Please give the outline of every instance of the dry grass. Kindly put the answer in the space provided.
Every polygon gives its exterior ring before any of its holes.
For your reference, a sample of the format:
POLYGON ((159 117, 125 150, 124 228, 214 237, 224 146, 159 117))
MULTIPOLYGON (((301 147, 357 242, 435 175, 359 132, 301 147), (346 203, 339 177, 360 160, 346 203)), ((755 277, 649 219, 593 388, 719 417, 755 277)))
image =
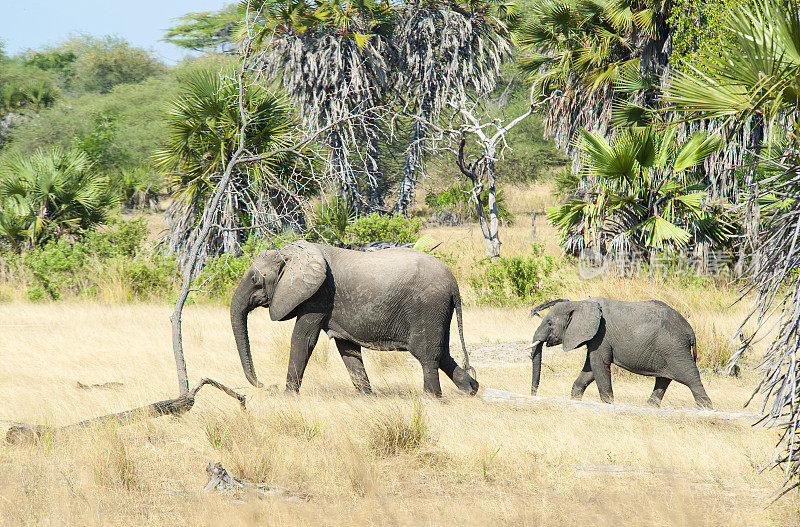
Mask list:
MULTIPOLYGON (((602 416, 504 407, 461 396, 445 377, 443 400, 421 397, 421 368, 404 353, 366 352, 366 362, 376 396, 357 395, 337 354, 309 366, 300 396, 284 396, 278 388, 258 390, 245 386, 224 307, 190 306, 185 315, 187 357, 192 379, 207 374, 250 395, 249 411, 241 412, 233 401, 214 391, 202 392, 194 410, 181 419, 159 419, 123 427, 112 426, 49 434, 38 446, 0 445, 0 524, 189 524, 193 525, 306 524, 524 524, 545 525, 604 524, 748 525, 797 523, 799 498, 793 494, 769 508, 766 503, 781 478, 775 471, 759 472, 772 450, 776 433, 729 424, 602 416), (227 497, 202 494, 205 466, 210 460, 221 461, 234 475, 287 487, 310 496, 309 502, 251 501, 234 505, 227 497), (586 473, 585 464, 628 466, 635 472, 623 475, 586 473)), ((175 385, 169 341, 168 306, 79 304, 36 305, 18 303, 0 305, 0 317, 4 322, 0 354, 5 358, 0 377, 0 418, 60 424, 173 396, 175 385), (123 382, 119 390, 83 390, 78 383, 123 382)), ((263 310, 250 318, 256 367, 263 381, 283 385, 285 374, 285 333, 292 323, 271 323, 263 310)), ((531 329, 525 310, 467 309, 465 323, 468 343, 528 339, 531 329)), ((564 396, 581 365, 581 352, 547 352, 540 394, 564 396)), ((518 362, 477 364, 481 384, 526 393, 530 366, 520 349, 518 362)), ((739 410, 753 385, 755 373, 747 370, 741 379, 705 376, 706 387, 718 409, 739 410)), ((625 374, 614 378, 615 396, 620 403, 643 405, 652 387, 652 380, 625 374)), ((666 394, 665 407, 693 407, 689 389, 674 385, 666 394)), ((590 386, 585 398, 598 401, 596 389, 590 386)))
MULTIPOLYGON (((421 395, 421 366, 403 352, 363 352, 375 396, 357 395, 332 342, 322 336, 307 370, 300 396, 282 395, 292 323, 272 323, 262 309, 250 316, 255 365, 261 381, 274 385, 259 391, 245 384, 224 306, 192 305, 184 312, 184 339, 190 378, 212 377, 249 395, 248 412, 215 390, 202 391, 194 410, 180 419, 165 418, 133 424, 48 433, 38 445, 0 445, 0 524, 159 525, 576 525, 800 525, 800 495, 793 493, 769 507, 770 494, 782 480, 778 472, 760 470, 772 452, 777 433, 727 423, 620 416, 598 416, 547 409, 519 409, 465 397, 442 375, 443 399, 435 400, 421 395), (311 497, 304 504, 265 500, 233 503, 228 497, 204 494, 205 466, 212 460, 221 462, 233 475, 286 487, 311 497), (607 464, 628 468, 620 475, 591 469, 607 464)), ((0 419, 60 425, 174 396, 176 388, 167 305, 80 303, 29 304, 17 301, 1 304, 0 419), (75 383, 96 384, 111 381, 124 383, 120 389, 78 389, 75 383)), ((641 279, 581 281, 569 266, 563 266, 559 295, 576 299, 599 295, 630 299, 661 298, 683 312, 697 332, 701 361, 718 362, 746 306, 729 307, 735 293, 727 287, 684 288, 641 279)), ((476 308, 465 280, 473 258, 483 257, 478 228, 426 228, 452 254, 467 305, 464 324, 468 344, 529 341, 535 326, 526 309, 476 308)), ((555 233, 539 218, 536 238, 531 238, 529 209, 540 211, 549 201, 547 185, 535 185, 507 194, 518 223, 501 231, 504 254, 526 253, 532 241, 543 243, 550 254, 559 255, 555 233)), ((503 360, 475 361, 481 386, 527 393, 531 363, 522 349, 503 360)), ((584 359, 582 352, 545 351, 540 395, 565 397, 584 359)), ((741 411, 758 375, 747 367, 740 379, 704 374, 704 385, 718 410, 741 411)), ((643 405, 652 390, 653 379, 614 372, 614 393, 618 403, 643 405)), ((694 405, 689 389, 675 384, 668 389, 663 407, 690 408, 694 405)), ((596 387, 589 387, 585 399, 599 401, 596 387)), ((454 339, 451 352, 460 360, 459 347, 454 339)))

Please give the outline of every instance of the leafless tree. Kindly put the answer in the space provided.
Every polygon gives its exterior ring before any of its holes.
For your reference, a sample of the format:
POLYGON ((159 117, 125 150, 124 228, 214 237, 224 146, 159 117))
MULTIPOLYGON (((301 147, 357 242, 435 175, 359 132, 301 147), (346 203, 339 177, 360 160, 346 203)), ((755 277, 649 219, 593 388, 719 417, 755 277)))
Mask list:
POLYGON ((499 216, 497 205, 497 180, 495 166, 497 161, 501 159, 504 151, 508 146, 506 139, 508 133, 515 127, 547 103, 551 97, 558 96, 558 91, 543 99, 538 98, 535 85, 530 91, 528 108, 523 113, 510 119, 491 118, 483 104, 468 101, 467 96, 449 104, 451 111, 450 124, 445 127, 416 117, 435 134, 431 139, 437 150, 452 153, 461 172, 471 184, 470 196, 482 233, 487 256, 495 258, 500 256, 499 216), (477 152, 471 156, 466 152, 469 142, 477 152), (481 196, 486 189, 486 200, 481 196))

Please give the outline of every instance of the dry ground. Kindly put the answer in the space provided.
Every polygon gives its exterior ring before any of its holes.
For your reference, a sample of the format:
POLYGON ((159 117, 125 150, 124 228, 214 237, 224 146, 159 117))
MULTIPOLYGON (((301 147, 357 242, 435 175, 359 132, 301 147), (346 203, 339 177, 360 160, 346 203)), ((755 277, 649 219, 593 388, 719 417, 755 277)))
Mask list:
MULTIPOLYGON (((200 394, 195 408, 181 419, 164 418, 124 426, 104 426, 47 435, 38 445, 16 446, 0 443, 0 524, 145 525, 621 525, 800 525, 800 495, 793 493, 771 506, 768 501, 782 479, 777 470, 760 471, 773 451, 777 432, 730 423, 623 416, 605 416, 567 411, 513 408, 459 395, 446 377, 441 380, 445 394, 441 401, 421 396, 421 368, 403 352, 364 352, 376 396, 357 396, 332 343, 323 338, 313 356, 299 397, 282 395, 292 323, 271 323, 262 309, 250 316, 256 370, 261 380, 276 387, 258 390, 246 385, 236 354, 225 306, 193 305, 184 313, 184 337, 191 380, 208 375, 249 395, 249 411, 242 412, 234 401, 210 388, 200 394), (248 499, 237 503, 229 496, 202 493, 208 461, 220 461, 233 475, 285 487, 308 496, 308 502, 248 499)), ((175 396, 177 390, 170 344, 169 305, 80 303, 29 304, 17 301, 0 305, 0 419, 61 425, 175 396), (118 389, 80 389, 77 384, 123 383, 118 389)), ((527 393, 531 367, 522 348, 535 329, 526 309, 477 308, 464 278, 482 249, 477 227, 425 229, 451 255, 468 306, 465 312, 466 339, 470 347, 508 342, 497 353, 476 352, 474 361, 482 386, 527 393)), ((559 277, 559 296, 578 299, 598 295, 632 299, 661 298, 681 310, 695 328, 702 357, 722 353, 747 306, 729 307, 736 294, 723 286, 678 287, 646 279, 581 281, 567 265, 559 277)), ((504 254, 525 253, 532 241, 527 210, 547 204, 547 187, 534 186, 511 193, 518 224, 502 231, 504 254)), ((741 379, 704 374, 704 383, 718 410, 740 411, 756 382, 754 351, 741 379)), ((540 395, 566 396, 584 358, 581 351, 546 350, 540 395)), ((616 401, 642 406, 652 390, 652 380, 616 371, 613 378, 616 401)), ((688 388, 673 384, 665 396, 664 407, 685 408, 694 406, 688 388)), ((536 240, 558 255, 555 233, 540 222, 536 240)), ((596 387, 590 385, 585 399, 599 401, 596 387)), ((461 361, 455 341, 451 352, 461 361)))
MULTIPOLYGON (((192 379, 206 375, 240 388, 251 398, 248 412, 241 412, 233 401, 213 390, 201 392, 194 410, 181 419, 163 418, 125 427, 109 426, 54 434, 35 446, 0 445, 0 523, 201 525, 392 524, 527 524, 534 525, 615 524, 736 525, 797 524, 799 499, 795 494, 767 507, 781 476, 774 471, 759 472, 771 453, 776 433, 734 424, 692 420, 670 421, 656 418, 597 416, 551 410, 515 409, 461 396, 445 378, 443 400, 421 397, 421 368, 401 352, 367 352, 367 368, 377 395, 365 398, 356 394, 332 345, 326 340, 319 344, 298 397, 245 386, 223 307, 191 307, 185 314, 187 355, 192 379), (257 499, 235 504, 229 497, 203 494, 206 464, 219 460, 235 475, 288 487, 311 497, 306 504, 257 499), (604 472, 606 465, 628 467, 622 474, 604 472), (412 436, 392 443, 392 429, 412 436), (413 414, 416 407, 424 425, 415 428, 413 414), (417 443, 414 434, 422 428, 424 437, 417 443)), ((59 425, 173 396, 176 390, 171 356, 167 306, 74 304, 45 305, 8 304, 0 306, 3 323, 0 418, 59 425), (75 383, 123 382, 122 388, 83 390, 75 383)), ((257 371, 264 382, 283 385, 290 323, 273 323, 256 311, 251 324, 257 371)), ((469 309, 466 313, 467 340, 472 345, 531 333, 525 310, 469 309)), ((526 393, 530 369, 522 350, 495 358, 480 353, 476 364, 482 385, 526 393)), ((566 353, 546 352, 541 395, 565 396, 583 360, 580 351, 566 353)), ((739 411, 756 378, 750 370, 740 379, 706 375, 703 379, 717 409, 739 411)), ((615 395, 620 403, 643 404, 652 387, 651 380, 619 373, 614 378, 615 395)), ((689 389, 672 385, 665 396, 665 407, 692 407, 689 389)), ((586 400, 598 400, 596 388, 588 388, 586 400)))

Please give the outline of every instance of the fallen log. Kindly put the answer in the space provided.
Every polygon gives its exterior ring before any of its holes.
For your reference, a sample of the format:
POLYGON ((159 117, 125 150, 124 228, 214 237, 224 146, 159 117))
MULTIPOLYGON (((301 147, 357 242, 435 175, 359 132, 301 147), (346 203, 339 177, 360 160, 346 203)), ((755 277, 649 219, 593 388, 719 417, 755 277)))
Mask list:
POLYGON ((191 410, 195 402, 196 395, 203 386, 210 385, 238 400, 242 409, 246 409, 246 398, 218 382, 208 378, 203 378, 193 389, 173 399, 156 402, 146 406, 117 413, 105 415, 60 427, 54 427, 16 423, 9 428, 6 434, 6 441, 13 444, 25 442, 34 442, 40 439, 45 433, 54 431, 85 427, 95 424, 113 422, 128 424, 134 421, 168 415, 179 416, 191 410))
POLYGON ((683 419, 687 418, 747 422, 752 425, 759 419, 759 415, 711 410, 687 409, 665 409, 640 407, 627 405, 602 403, 562 398, 525 395, 490 388, 486 388, 478 395, 481 399, 487 402, 508 404, 515 406, 568 409, 608 415, 629 415, 678 419, 683 419))

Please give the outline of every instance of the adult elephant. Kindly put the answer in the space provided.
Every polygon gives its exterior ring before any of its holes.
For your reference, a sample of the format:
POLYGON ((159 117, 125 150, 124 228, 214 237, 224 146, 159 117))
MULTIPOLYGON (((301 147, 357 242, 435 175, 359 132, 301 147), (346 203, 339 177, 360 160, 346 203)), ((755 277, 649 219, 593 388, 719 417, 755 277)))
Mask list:
POLYGON ((689 387, 697 405, 703 408, 712 408, 712 404, 704 389, 696 363, 696 338, 692 328, 680 313, 661 301, 628 302, 599 297, 583 301, 554 300, 536 307, 531 311, 531 316, 545 309, 551 308, 533 335, 531 394, 536 395, 540 379, 542 346, 546 343, 548 347, 562 344, 566 352, 585 344, 588 350, 583 370, 573 384, 571 397, 579 400, 589 384, 596 380, 601 400, 607 403, 613 402, 610 367, 612 363, 633 373, 655 377, 655 388, 647 403, 658 407, 669 384, 674 380, 689 387))
POLYGON ((355 387, 361 392, 372 393, 362 358, 361 347, 383 350, 407 350, 421 362, 424 378, 424 391, 441 396, 438 369, 444 371, 461 391, 474 395, 479 387, 477 381, 456 364, 449 351, 451 316, 456 311, 459 334, 465 356, 460 295, 457 282, 448 268, 433 256, 412 249, 396 248, 373 252, 363 252, 304 242, 295 242, 281 249, 261 252, 242 278, 232 298, 230 310, 233 332, 245 375, 251 384, 260 386, 253 365, 247 326, 248 314, 257 307, 268 307, 272 321, 280 321, 297 318, 292 335, 286 390, 298 392, 311 353, 322 330, 334 340, 355 387))

